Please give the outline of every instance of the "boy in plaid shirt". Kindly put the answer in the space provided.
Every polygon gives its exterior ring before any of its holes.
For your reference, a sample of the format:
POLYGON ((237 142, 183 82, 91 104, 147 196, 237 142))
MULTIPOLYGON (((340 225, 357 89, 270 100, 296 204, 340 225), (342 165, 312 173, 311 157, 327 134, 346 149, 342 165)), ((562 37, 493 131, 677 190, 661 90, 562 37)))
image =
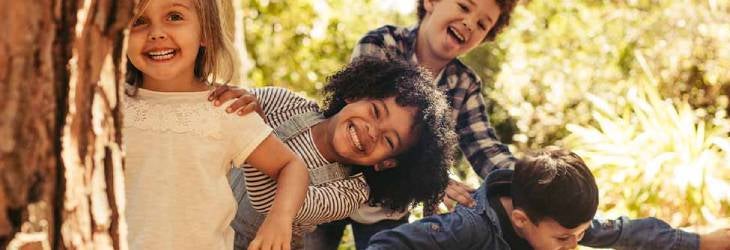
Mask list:
MULTIPOLYGON (((481 93, 482 83, 477 74, 457 58, 477 47, 485 41, 493 41, 497 35, 508 23, 517 0, 418 0, 418 13, 419 23, 415 26, 406 28, 387 25, 369 32, 360 40, 353 53, 353 59, 363 56, 376 57, 386 60, 390 58, 400 58, 427 68, 435 77, 435 84, 445 91, 453 109, 452 117, 455 121, 460 148, 477 174, 484 179, 493 169, 512 168, 515 161, 507 146, 500 142, 489 122, 485 100, 481 93)), ((377 207, 364 206, 348 220, 334 222, 322 225, 308 237, 307 249, 336 249, 346 224, 352 223, 357 249, 364 249, 370 237, 377 232, 408 222, 405 213, 386 211, 377 207)), ((453 180, 446 191, 446 197, 468 206, 474 206, 475 202, 471 197, 472 188, 453 180)))

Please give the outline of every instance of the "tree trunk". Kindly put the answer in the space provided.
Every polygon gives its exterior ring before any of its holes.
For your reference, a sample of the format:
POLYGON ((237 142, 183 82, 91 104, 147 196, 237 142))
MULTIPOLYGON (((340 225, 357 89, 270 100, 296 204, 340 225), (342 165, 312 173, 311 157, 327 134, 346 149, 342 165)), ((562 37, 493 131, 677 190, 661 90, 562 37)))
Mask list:
POLYGON ((252 58, 248 55, 245 38, 245 12, 244 1, 224 1, 224 5, 231 6, 223 9, 226 16, 226 20, 229 24, 228 31, 234 42, 234 46, 236 49, 239 62, 237 76, 233 79, 233 83, 237 84, 241 84, 244 86, 250 87, 250 82, 247 81, 246 76, 253 66, 252 58))
POLYGON ((132 14, 134 0, 37 0, 33 1, 0 1, 0 27, 4 28, 4 34, 0 35, 0 150, 0 248, 44 247, 76 249, 97 248, 126 249, 126 235, 123 216, 124 198, 119 100, 124 56, 124 30, 132 14))

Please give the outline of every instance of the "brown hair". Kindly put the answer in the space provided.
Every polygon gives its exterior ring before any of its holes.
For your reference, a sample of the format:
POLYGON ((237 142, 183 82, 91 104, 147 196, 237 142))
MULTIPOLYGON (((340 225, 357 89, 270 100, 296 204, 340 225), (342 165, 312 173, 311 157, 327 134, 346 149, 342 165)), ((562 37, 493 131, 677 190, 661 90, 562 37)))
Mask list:
MULTIPOLYGON (((493 41, 496 37, 509 23, 512 13, 514 9, 517 4, 518 0, 494 0, 500 9, 500 13, 499 17, 493 26, 489 31, 483 41, 493 41)), ((417 11, 418 19, 419 25, 427 12, 424 7, 424 0, 418 0, 417 5, 417 11)))
POLYGON ((538 224, 542 219, 551 218, 566 228, 574 228, 591 220, 595 215, 599 201, 598 188, 593 175, 584 162, 578 155, 567 150, 551 147, 545 150, 516 161, 511 189, 513 206, 523 210, 534 224, 538 224))
MULTIPOLYGON (((203 81, 227 83, 234 79, 238 71, 238 67, 240 63, 234 48, 232 33, 227 30, 232 24, 228 24, 221 13, 223 7, 220 0, 192 0, 195 9, 200 19, 200 25, 202 32, 202 38, 206 47, 201 47, 195 61, 194 76, 203 81)), ((135 89, 142 85, 142 72, 133 65, 127 60, 127 68, 125 77, 125 81, 135 89)), ((150 0, 140 0, 135 9, 135 15, 132 20, 139 18, 149 4, 150 0)))

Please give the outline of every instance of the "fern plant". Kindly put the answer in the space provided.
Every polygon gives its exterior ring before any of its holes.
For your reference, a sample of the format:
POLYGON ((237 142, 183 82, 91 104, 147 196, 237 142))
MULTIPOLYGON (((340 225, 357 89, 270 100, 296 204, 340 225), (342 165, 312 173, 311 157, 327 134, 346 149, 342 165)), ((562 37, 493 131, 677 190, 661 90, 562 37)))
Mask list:
MULTIPOLYGON (((565 127, 571 133, 562 140, 562 144, 581 155, 593 170, 601 191, 601 211, 612 215, 627 214, 633 217, 655 216, 669 221, 676 226, 702 225, 708 226, 730 217, 730 123, 722 111, 709 117, 700 110, 694 110, 687 102, 661 98, 657 85, 647 67, 643 67, 648 79, 629 88, 624 98, 609 101, 590 94, 586 97, 592 105, 592 125, 569 124, 565 127)), ((639 56, 641 64, 646 65, 639 56)))

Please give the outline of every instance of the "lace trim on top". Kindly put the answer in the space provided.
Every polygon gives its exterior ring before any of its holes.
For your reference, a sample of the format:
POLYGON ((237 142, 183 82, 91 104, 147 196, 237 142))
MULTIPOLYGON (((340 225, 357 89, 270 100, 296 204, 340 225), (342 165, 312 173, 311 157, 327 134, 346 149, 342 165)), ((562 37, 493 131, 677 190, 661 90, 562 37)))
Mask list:
POLYGON ((224 118, 220 115, 220 111, 207 100, 208 91, 200 92, 181 92, 177 93, 165 92, 157 92, 143 89, 139 89, 137 96, 131 97, 124 95, 124 128, 131 127, 150 131, 184 133, 192 133, 199 136, 220 139, 224 136, 221 125, 224 118))

